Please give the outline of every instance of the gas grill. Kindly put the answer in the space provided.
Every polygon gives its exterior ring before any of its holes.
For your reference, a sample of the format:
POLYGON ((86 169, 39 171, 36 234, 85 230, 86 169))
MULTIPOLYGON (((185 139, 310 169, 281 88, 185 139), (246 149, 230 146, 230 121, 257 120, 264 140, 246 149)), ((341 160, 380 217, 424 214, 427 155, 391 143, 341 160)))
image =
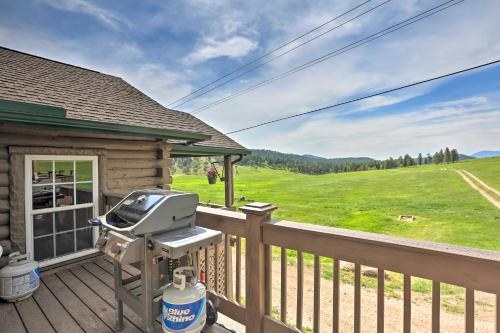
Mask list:
POLYGON ((96 244, 99 249, 114 260, 115 295, 116 307, 116 330, 123 329, 123 302, 143 318, 144 331, 153 332, 155 319, 161 314, 162 306, 161 299, 164 288, 172 281, 173 271, 176 267, 190 265, 197 267, 197 254, 199 250, 216 245, 222 241, 222 232, 195 226, 195 218, 198 199, 197 194, 163 190, 139 190, 130 194, 104 215, 89 221, 92 225, 102 226, 102 230, 96 244), (127 263, 139 269, 142 274, 126 279, 122 279, 122 268, 127 263))

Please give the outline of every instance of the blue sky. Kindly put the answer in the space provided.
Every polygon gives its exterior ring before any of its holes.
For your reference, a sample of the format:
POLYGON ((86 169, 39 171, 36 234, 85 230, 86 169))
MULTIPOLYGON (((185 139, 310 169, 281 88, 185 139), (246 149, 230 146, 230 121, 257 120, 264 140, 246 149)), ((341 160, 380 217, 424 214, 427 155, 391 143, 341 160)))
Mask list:
MULTIPOLYGON (((294 37, 363 2, 359 1, 236 1, 214 0, 152 1, 37 0, 0 1, 0 45, 120 76, 165 105, 294 37)), ((392 34, 289 77, 197 114, 202 119, 224 132, 272 119, 339 102, 354 97, 486 62, 500 58, 500 4, 497 0, 467 1, 392 34)), ((447 144, 467 154, 484 149, 500 149, 500 65, 488 69, 324 112, 233 135, 234 139, 251 148, 264 148, 302 154, 307 153, 329 157, 348 156, 370 156, 380 158, 408 153, 413 154, 432 152, 447 144)), ((184 112, 192 110, 296 66, 405 19, 439 3, 428 0, 392 0, 378 9, 235 81, 180 107, 184 112)), ((351 15, 327 25, 321 32, 384 1, 372 0, 351 15)))

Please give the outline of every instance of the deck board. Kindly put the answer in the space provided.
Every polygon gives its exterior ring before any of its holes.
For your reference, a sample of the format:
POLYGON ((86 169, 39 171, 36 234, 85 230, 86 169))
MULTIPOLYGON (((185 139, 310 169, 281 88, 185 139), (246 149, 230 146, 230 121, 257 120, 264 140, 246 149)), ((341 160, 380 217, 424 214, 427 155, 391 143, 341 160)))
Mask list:
MULTIPOLYGON (((59 267, 53 270, 46 271, 42 278, 40 286, 31 298, 17 303, 9 303, 0 301, 0 333, 51 333, 56 332, 81 333, 85 332, 108 333, 115 332, 114 319, 115 311, 113 265, 109 260, 101 257, 90 262, 85 260, 78 265, 73 263, 65 268, 59 267)), ((124 332, 137 333, 142 332, 142 318, 124 304, 124 332)), ((205 329, 204 333, 224 333, 231 332, 220 326, 216 325, 214 327, 205 329)), ((136 274, 137 270, 131 266, 126 266, 124 270, 124 279, 136 274)), ((161 332, 161 322, 158 318, 156 322, 156 331, 161 332)))
POLYGON ((33 298, 37 303, 51 324, 57 332, 82 333, 83 331, 76 321, 69 314, 50 291, 43 282, 35 293, 34 292, 33 298))
MULTIPOLYGON (((79 280, 76 277, 70 270, 57 272, 57 275, 67 287, 71 289, 85 305, 109 327, 114 328, 115 322, 114 314, 115 315, 114 308, 107 303, 89 288, 79 280)), ((140 333, 140 330, 127 319, 125 317, 124 322, 124 327, 123 332, 130 333, 140 333)))
POLYGON ((45 276, 43 280, 47 287, 64 307, 86 332, 112 332, 112 330, 98 317, 91 311, 88 308, 72 291, 68 289, 56 275, 45 276))
POLYGON ((14 303, 9 303, 3 302, 5 303, 0 303, 0 317, 2 321, 0 325, 0 333, 22 333, 27 332, 20 317, 16 310, 14 303))
MULTIPOLYGON (((115 308, 114 292, 112 288, 107 285, 100 280, 82 267, 71 268, 71 271, 84 283, 90 288, 98 295, 114 308, 115 308)), ((131 322, 138 327, 142 327, 142 322, 141 317, 131 310, 128 306, 124 304, 124 316, 131 322)))
POLYGON ((31 298, 15 303, 16 308, 23 321, 24 325, 29 333, 51 333, 55 332, 55 331, 47 319, 34 299, 30 297, 31 298))

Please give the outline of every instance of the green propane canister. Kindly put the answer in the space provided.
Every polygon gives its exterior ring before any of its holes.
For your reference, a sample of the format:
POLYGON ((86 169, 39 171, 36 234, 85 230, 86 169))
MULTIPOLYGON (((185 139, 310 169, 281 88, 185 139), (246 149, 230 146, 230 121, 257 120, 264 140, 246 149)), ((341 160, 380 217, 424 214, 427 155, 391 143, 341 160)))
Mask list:
POLYGON ((173 275, 173 282, 164 290, 162 302, 162 323, 163 331, 167 333, 199 333, 205 325, 206 319, 206 289, 204 285, 197 280, 194 267, 190 266, 180 267, 175 269, 173 275))
POLYGON ((18 252, 14 252, 9 255, 9 264, 1 269, 0 270, 0 298, 10 302, 19 301, 30 297, 35 290, 39 287, 40 281, 40 272, 38 262, 29 260, 26 254, 22 255, 18 252))

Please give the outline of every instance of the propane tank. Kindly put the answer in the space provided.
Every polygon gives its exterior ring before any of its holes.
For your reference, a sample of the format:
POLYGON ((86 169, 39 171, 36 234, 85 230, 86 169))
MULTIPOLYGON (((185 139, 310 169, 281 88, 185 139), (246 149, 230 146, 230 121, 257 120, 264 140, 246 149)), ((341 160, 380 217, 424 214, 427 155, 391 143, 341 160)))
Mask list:
POLYGON ((167 333, 199 333, 203 329, 206 319, 206 287, 196 279, 195 267, 190 266, 176 268, 173 273, 173 282, 163 291, 162 322, 163 331, 167 333))
POLYGON ((35 290, 39 287, 40 281, 40 272, 38 262, 29 260, 26 254, 22 255, 18 252, 14 252, 9 255, 9 264, 1 269, 0 270, 0 298, 10 302, 19 301, 30 297, 35 290))

